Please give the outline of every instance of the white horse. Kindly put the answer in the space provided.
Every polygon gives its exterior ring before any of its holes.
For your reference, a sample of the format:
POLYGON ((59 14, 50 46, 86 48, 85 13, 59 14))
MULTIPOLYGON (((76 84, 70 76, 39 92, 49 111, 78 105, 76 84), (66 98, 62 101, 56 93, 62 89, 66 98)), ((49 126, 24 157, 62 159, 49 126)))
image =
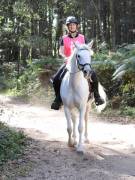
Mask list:
MULTIPOLYGON (((90 42, 88 45, 84 44, 76 44, 75 42, 75 48, 70 58, 69 70, 66 74, 62 81, 60 92, 64 107, 64 110, 67 121, 67 125, 68 139, 68 145, 71 146, 76 146, 77 152, 81 152, 82 153, 84 152, 83 141, 83 132, 85 136, 85 142, 87 143, 89 142, 88 137, 88 120, 89 114, 90 102, 88 102, 89 92, 89 87, 87 79, 90 78, 91 70, 91 56, 93 51, 91 49, 93 42, 90 42), (78 109, 79 113, 79 122, 78 126, 79 136, 79 142, 77 142, 76 129, 76 114, 75 109, 78 109), (84 121, 85 123, 85 127, 84 126, 84 121)), ((105 99, 105 94, 103 89, 102 87, 102 91, 104 95, 104 97, 100 96, 104 99, 105 99)))

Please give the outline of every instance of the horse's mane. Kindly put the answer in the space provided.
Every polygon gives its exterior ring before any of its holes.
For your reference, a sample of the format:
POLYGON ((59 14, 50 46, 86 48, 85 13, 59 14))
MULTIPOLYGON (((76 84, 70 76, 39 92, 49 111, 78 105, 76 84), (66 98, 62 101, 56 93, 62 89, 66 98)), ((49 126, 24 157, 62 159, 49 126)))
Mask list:
POLYGON ((89 50, 89 48, 87 44, 78 44, 79 48, 78 50, 78 48, 75 47, 73 50, 73 51, 70 56, 69 59, 69 61, 72 59, 79 49, 85 49, 88 50, 89 50))

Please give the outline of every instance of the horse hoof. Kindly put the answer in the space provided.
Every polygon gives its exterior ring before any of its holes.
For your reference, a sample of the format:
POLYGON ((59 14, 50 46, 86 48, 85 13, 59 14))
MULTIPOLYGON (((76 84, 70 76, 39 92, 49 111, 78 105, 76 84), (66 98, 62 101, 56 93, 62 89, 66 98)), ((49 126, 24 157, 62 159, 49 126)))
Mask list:
POLYGON ((71 147, 76 147, 77 145, 77 141, 76 141, 72 139, 68 141, 68 146, 71 147))
POLYGON ((76 152, 80 155, 83 155, 85 153, 82 151, 78 151, 76 152))
POLYGON ((69 147, 74 147, 74 144, 68 144, 69 147))
POLYGON ((83 141, 87 144, 91 144, 90 143, 89 139, 85 139, 85 141, 83 141))
POLYGON ((78 146, 77 145, 77 141, 74 141, 74 147, 78 146))
POLYGON ((68 146, 70 147, 74 147, 74 143, 72 139, 71 141, 68 141, 68 146))
POLYGON ((78 146, 77 149, 77 153, 80 154, 84 154, 84 148, 82 146, 78 146))

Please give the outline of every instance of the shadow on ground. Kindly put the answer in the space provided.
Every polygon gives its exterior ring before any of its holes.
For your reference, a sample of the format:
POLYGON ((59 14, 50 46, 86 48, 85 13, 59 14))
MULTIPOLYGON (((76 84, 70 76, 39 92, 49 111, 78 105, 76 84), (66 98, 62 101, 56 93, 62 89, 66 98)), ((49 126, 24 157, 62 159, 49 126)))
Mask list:
POLYGON ((43 136, 45 139, 45 134, 39 133, 41 132, 36 132, 37 136, 37 140, 30 139, 29 143, 29 147, 26 153, 21 161, 16 162, 16 164, 12 164, 12 167, 14 167, 14 173, 7 172, 12 179, 21 180, 25 179, 32 180, 39 180, 37 179, 43 180, 47 179, 52 180, 76 180, 74 179, 81 180, 110 180, 131 179, 135 179, 135 158, 134 154, 126 155, 119 152, 103 146, 99 146, 95 144, 91 144, 86 146, 86 151, 84 155, 77 154, 74 148, 69 148, 65 142, 57 141, 49 141, 43 140, 43 136), (23 168, 23 173, 21 172, 23 168), (18 166, 15 165, 18 163, 18 166), (31 166, 31 168, 28 167, 31 166), (17 168, 20 167, 22 168, 17 168))

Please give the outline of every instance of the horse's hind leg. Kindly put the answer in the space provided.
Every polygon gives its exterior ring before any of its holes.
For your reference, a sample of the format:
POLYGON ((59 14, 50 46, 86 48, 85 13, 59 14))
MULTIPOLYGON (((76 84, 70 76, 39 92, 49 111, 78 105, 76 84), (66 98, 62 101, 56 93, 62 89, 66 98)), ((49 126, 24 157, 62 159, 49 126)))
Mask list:
POLYGON ((68 146, 73 147, 74 145, 74 143, 72 137, 72 126, 71 122, 72 124, 71 119, 71 114, 69 108, 68 108, 64 106, 65 115, 67 120, 67 131, 69 136, 68 141, 68 146))

